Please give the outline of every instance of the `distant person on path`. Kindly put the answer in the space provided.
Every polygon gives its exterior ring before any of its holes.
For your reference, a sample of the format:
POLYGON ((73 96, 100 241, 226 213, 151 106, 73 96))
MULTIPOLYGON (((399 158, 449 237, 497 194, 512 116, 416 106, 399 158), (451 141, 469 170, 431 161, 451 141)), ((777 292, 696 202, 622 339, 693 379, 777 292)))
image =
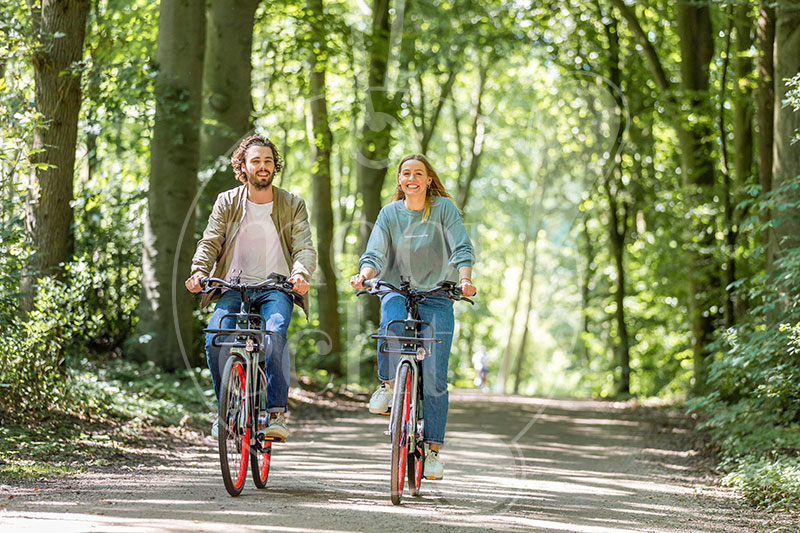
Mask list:
MULTIPOLYGON (((472 296, 477 292, 472 283, 473 248, 460 213, 431 165, 422 154, 403 157, 398 168, 394 201, 381 209, 359 264, 359 273, 351 277, 351 286, 360 291, 365 280, 378 276, 383 280, 396 286, 401 284, 401 276, 410 278, 413 287, 424 290, 434 288, 439 281, 459 279, 458 284, 466 297, 472 296)), ((422 361, 424 392, 424 438, 426 445, 424 477, 439 479, 443 477, 443 464, 437 455, 444 439, 448 408, 448 366, 454 326, 453 301, 442 297, 429 297, 419 307, 420 319, 431 323, 441 343, 432 343, 432 355, 422 361)), ((387 355, 378 353, 378 376, 382 383, 372 396, 369 405, 370 413, 385 413, 389 408, 397 361, 391 361, 387 355)), ((385 328, 389 321, 406 317, 404 298, 395 292, 382 297, 380 328, 385 328)))
POLYGON ((486 386, 489 367, 489 355, 485 347, 481 346, 479 350, 473 355, 472 359, 473 367, 476 373, 476 376, 474 380, 474 385, 479 388, 486 390, 486 386))
MULTIPOLYGON (((255 134, 244 139, 232 155, 231 161, 235 177, 243 184, 218 195, 206 227, 192 260, 191 275, 184 284, 194 294, 202 289, 200 280, 210 275, 224 279, 240 274, 243 283, 257 283, 263 281, 273 272, 286 276, 294 286, 294 291, 303 296, 303 309, 308 314, 308 292, 310 278, 316 267, 316 252, 313 246, 305 202, 300 197, 272 185, 274 176, 282 170, 282 160, 275 145, 267 138, 255 134)), ((285 416, 288 400, 290 358, 286 335, 292 315, 293 305, 291 297, 277 290, 257 291, 250 295, 254 312, 259 312, 265 321, 265 329, 274 332, 268 339, 266 350, 267 410, 270 414, 266 435, 284 440, 288 437, 285 416)), ((230 317, 222 321, 224 314, 239 313, 242 299, 239 291, 215 291, 203 296, 203 308, 217 299, 216 307, 209 321, 208 329, 235 329, 235 320, 230 317)), ((212 346, 213 334, 207 334, 205 347, 215 393, 219 402, 221 371, 228 357, 220 357, 221 348, 212 346)), ((219 420, 215 419, 211 434, 217 437, 219 420)))

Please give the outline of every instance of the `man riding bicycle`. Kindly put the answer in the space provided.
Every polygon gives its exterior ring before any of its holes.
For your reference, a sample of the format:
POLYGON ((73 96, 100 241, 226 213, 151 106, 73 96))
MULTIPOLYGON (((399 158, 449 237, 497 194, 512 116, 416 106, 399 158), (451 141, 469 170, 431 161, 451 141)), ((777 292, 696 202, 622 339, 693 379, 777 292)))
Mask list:
MULTIPOLYGON (((303 295, 303 310, 308 315, 308 291, 310 278, 316 268, 316 252, 313 246, 305 202, 300 197, 272 185, 274 176, 282 169, 282 160, 275 145, 268 139, 255 135, 244 139, 232 155, 231 162, 236 178, 243 184, 222 193, 217 197, 206 227, 192 260, 191 275, 184 284, 193 294, 202 290, 200 279, 210 276, 227 279, 239 275, 244 283, 256 283, 264 280, 273 272, 286 276, 298 294, 303 295)), ((267 407, 270 418, 265 436, 285 440, 288 436, 285 417, 288 401, 290 358, 286 337, 293 309, 292 297, 280 291, 256 292, 250 295, 253 302, 252 309, 264 318, 265 329, 273 332, 266 347, 267 407)), ((204 295, 202 302, 203 308, 216 299, 217 304, 207 329, 229 329, 236 326, 233 318, 222 319, 224 315, 239 312, 242 299, 238 291, 215 291, 204 295)), ((212 344, 213 334, 207 334, 205 347, 215 393, 219 402, 221 372, 227 357, 220 357, 222 349, 212 344)), ((217 438, 219 420, 215 418, 211 435, 217 438)))

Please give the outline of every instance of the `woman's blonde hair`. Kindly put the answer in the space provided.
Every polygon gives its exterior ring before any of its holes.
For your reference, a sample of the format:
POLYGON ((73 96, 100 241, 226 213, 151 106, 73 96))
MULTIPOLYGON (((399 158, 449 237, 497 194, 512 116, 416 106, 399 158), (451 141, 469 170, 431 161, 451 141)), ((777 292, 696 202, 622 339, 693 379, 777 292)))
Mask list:
MULTIPOLYGON (((400 174, 403 164, 410 160, 416 160, 421 162, 425 166, 427 174, 432 180, 430 184, 426 186, 426 196, 423 214, 423 221, 426 221, 430 215, 431 201, 433 196, 442 196, 453 200, 451 196, 446 190, 439 177, 425 156, 421 154, 412 154, 404 157, 399 164, 397 172, 397 177, 400 174)), ((399 178, 393 197, 393 201, 402 200, 406 197, 399 183, 399 178)))

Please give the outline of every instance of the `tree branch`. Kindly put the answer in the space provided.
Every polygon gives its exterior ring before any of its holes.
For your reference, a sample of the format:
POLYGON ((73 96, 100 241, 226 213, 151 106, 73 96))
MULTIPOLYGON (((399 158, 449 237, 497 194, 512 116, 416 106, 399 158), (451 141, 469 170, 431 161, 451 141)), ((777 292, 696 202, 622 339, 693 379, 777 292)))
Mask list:
POLYGON ((627 22, 635 36, 643 48, 652 74, 657 85, 666 95, 670 99, 672 98, 671 93, 671 83, 667 77, 657 52, 655 48, 648 38, 633 10, 625 4, 623 0, 611 0, 612 4, 619 9, 621 15, 627 22))

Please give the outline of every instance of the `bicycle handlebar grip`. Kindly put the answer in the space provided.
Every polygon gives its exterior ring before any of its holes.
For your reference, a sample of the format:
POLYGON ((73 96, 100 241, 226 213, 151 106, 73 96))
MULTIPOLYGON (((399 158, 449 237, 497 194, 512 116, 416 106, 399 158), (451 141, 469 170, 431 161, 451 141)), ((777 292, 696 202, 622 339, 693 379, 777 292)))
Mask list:
POLYGON ((362 284, 362 286, 366 289, 372 289, 377 287, 377 283, 379 282, 379 278, 369 278, 371 279, 364 280, 362 284))

